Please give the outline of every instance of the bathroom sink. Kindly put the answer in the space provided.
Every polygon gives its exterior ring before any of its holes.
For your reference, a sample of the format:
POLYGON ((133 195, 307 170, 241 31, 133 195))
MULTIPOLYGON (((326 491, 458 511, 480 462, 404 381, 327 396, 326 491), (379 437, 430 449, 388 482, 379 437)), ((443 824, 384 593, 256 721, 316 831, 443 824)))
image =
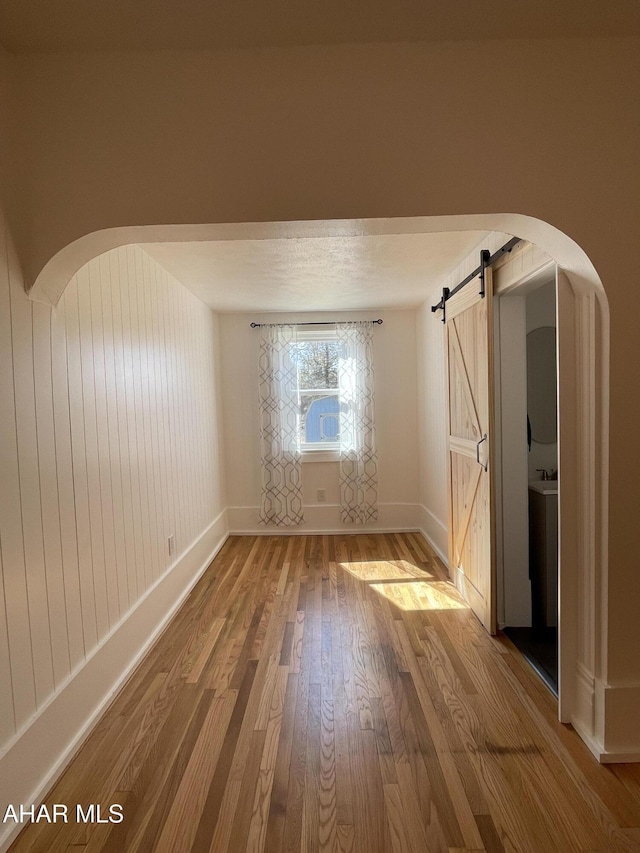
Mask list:
POLYGON ((529 489, 533 490, 543 495, 552 494, 558 494, 558 480, 529 480, 529 489))

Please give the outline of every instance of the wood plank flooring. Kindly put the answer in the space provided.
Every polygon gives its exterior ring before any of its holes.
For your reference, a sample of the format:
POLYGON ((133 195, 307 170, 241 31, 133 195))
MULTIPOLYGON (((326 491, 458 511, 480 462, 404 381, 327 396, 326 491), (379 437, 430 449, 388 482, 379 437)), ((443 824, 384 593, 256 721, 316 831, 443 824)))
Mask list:
POLYGON ((124 821, 112 824, 40 824, 28 826, 13 845, 12 851, 138 851, 236 853, 426 853, 521 851, 640 851, 640 765, 599 767, 572 730, 557 723, 555 701, 506 638, 490 639, 447 580, 440 564, 419 534, 231 537, 149 655, 143 661, 45 801, 66 804, 74 817, 76 804, 100 803, 104 817, 113 803, 123 806, 124 821))

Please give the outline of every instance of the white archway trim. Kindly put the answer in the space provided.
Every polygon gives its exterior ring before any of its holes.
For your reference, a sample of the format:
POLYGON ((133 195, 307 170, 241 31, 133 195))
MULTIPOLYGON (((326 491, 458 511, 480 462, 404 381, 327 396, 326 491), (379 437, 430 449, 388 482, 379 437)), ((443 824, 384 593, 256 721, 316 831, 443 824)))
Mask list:
POLYGON ((602 284, 595 269, 584 251, 569 237, 551 225, 533 217, 516 214, 473 214, 421 217, 401 217, 373 219, 295 221, 285 222, 128 226, 106 229, 88 234, 68 245, 48 261, 29 290, 30 298, 54 307, 74 274, 90 260, 114 248, 134 243, 187 242, 296 238, 448 232, 474 230, 498 231, 518 236, 540 247, 571 275, 572 284, 602 290, 602 284))
POLYGON ((514 214, 474 214, 428 217, 186 225, 158 225, 111 228, 86 235, 58 252, 43 268, 29 292, 30 298, 55 307, 71 277, 89 260, 119 246, 138 243, 355 236, 483 230, 517 236, 539 247, 556 262, 562 272, 560 285, 565 315, 565 359, 568 366, 561 394, 575 393, 574 404, 563 403, 566 433, 576 438, 565 441, 564 484, 575 495, 568 503, 566 528, 575 532, 565 536, 565 544, 573 540, 576 546, 562 554, 564 576, 569 586, 564 595, 579 594, 573 625, 562 663, 565 678, 572 682, 562 709, 562 719, 571 722, 600 761, 639 760, 640 744, 618 749, 607 732, 612 728, 607 715, 611 715, 614 731, 618 717, 624 724, 631 699, 620 685, 607 684, 607 571, 609 312, 603 285, 589 257, 572 239, 548 223, 529 216, 514 214))

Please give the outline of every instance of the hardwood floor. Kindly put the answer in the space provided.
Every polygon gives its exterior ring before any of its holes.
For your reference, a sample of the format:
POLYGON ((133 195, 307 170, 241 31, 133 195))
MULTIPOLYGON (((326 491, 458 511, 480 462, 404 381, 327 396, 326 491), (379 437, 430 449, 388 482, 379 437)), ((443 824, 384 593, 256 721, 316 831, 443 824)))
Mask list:
POLYGON ((490 639, 447 581, 440 565, 419 534, 230 538, 169 627, 129 681, 45 801, 69 805, 70 822, 27 826, 11 851, 143 851, 237 853, 260 851, 372 853, 482 851, 640 851, 640 765, 598 766, 572 730, 557 723, 555 701, 506 638, 490 639), (101 803, 103 819, 113 803, 124 807, 122 823, 75 824, 76 804, 101 803))

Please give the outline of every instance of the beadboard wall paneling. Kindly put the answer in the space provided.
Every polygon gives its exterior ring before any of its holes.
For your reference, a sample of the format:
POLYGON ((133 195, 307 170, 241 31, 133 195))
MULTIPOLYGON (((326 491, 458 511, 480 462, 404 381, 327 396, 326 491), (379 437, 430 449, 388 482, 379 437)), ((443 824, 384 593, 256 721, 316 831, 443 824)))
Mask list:
POLYGON ((7 714, 3 714, 0 723, 4 743, 15 731, 18 721, 26 721, 36 708, 36 692, 26 574, 24 536, 23 531, 14 374, 14 333, 9 268, 9 245, 3 224, 2 231, 0 273, 0 522, 0 543, 2 551, 3 581, 2 591, 3 597, 2 610, 6 616, 6 641, 0 647, 0 654, 7 654, 0 664, 0 672, 6 680, 0 685, 0 695, 14 704, 11 724, 7 714))
POLYGON ((217 317, 145 253, 135 245, 113 250, 93 260, 74 276, 55 310, 29 300, 3 219, 0 246, 0 552, 2 575, 0 614, 0 750, 5 751, 119 627, 146 594, 224 511, 221 467, 217 317), (168 536, 176 537, 173 552, 169 553, 168 536))

